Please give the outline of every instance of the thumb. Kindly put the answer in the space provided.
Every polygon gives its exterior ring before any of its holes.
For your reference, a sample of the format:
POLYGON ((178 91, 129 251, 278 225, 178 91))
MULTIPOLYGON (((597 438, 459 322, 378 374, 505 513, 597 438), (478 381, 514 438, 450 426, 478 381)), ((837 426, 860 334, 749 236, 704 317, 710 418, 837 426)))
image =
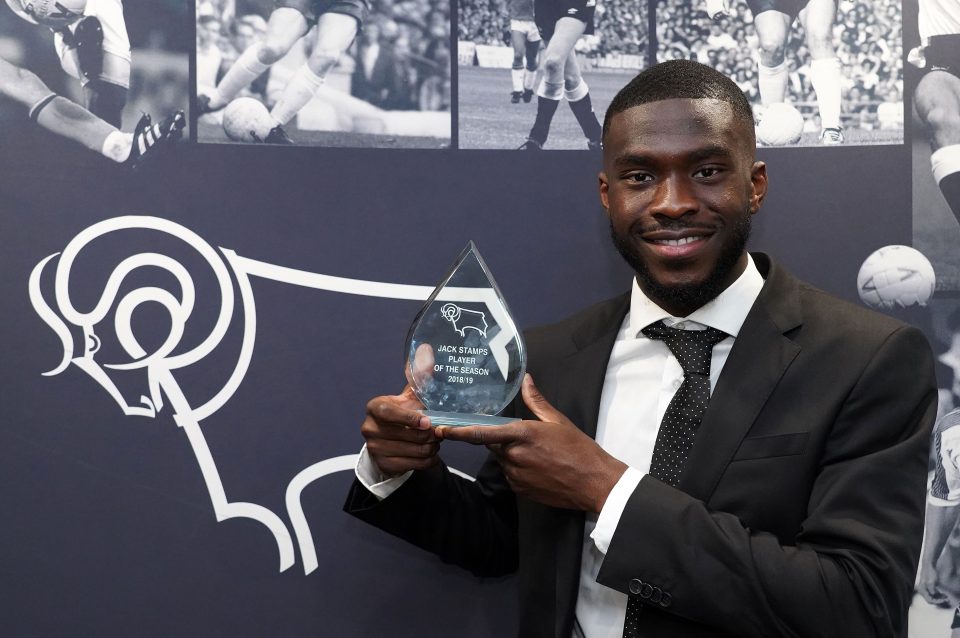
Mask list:
POLYGON ((559 411, 550 404, 535 385, 530 374, 525 374, 521 389, 522 398, 525 404, 539 420, 549 422, 562 422, 566 421, 566 417, 559 411))
POLYGON ((424 408, 423 404, 420 400, 415 391, 411 385, 406 385, 400 394, 395 396, 398 404, 405 408, 413 410, 419 410, 424 408))

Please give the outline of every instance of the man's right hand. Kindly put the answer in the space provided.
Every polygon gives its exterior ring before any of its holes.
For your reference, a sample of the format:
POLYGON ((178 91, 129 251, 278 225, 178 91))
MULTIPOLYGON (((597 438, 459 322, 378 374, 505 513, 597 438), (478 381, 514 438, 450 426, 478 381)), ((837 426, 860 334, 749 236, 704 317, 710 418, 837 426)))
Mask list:
POLYGON ((922 596, 928 603, 939 606, 943 606, 949 603, 949 597, 940 589, 939 575, 935 566, 921 566, 921 570, 917 589, 922 596))
POLYGON ((366 441, 367 452, 382 473, 389 477, 401 475, 410 470, 424 470, 439 463, 438 451, 441 440, 437 438, 429 419, 417 411, 423 407, 409 384, 400 395, 377 397, 369 401, 366 407, 366 417, 361 427, 361 433, 366 441))

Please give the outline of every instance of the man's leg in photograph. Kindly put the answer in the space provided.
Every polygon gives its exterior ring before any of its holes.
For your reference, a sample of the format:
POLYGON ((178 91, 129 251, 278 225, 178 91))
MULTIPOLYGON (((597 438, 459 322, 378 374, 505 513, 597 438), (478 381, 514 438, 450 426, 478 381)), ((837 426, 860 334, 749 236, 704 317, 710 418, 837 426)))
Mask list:
POLYGON ((524 59, 527 46, 527 37, 525 32, 519 30, 511 29, 511 43, 513 50, 513 59, 511 71, 512 88, 511 93, 511 103, 515 104, 520 102, 523 94, 524 86, 524 74, 525 68, 524 59))
POLYGON ((575 18, 563 17, 556 21, 554 31, 547 44, 542 56, 543 77, 537 90, 537 112, 534 124, 526 140, 519 150, 541 150, 546 142, 552 120, 565 91, 565 73, 570 55, 575 55, 574 50, 576 43, 586 29, 586 23, 575 18))
POLYGON ((810 0, 799 16, 806 35, 806 41, 811 57, 810 66, 811 82, 816 93, 821 123, 820 142, 825 145, 838 145, 844 142, 841 124, 841 77, 840 64, 833 41, 833 30, 837 9, 836 0, 810 0))
POLYGON ((511 97, 511 103, 518 103, 522 100, 527 103, 531 101, 533 96, 539 61, 539 54, 542 40, 532 20, 511 20, 511 42, 514 54, 511 73, 512 84, 511 97))
POLYGON ((762 106, 785 102, 789 79, 788 63, 785 58, 785 48, 793 19, 790 15, 774 10, 766 10, 755 15, 754 23, 758 38, 759 50, 758 79, 758 88, 762 106))
POLYGON ((279 7, 271 13, 268 23, 267 32, 263 41, 250 46, 240 55, 215 88, 209 95, 198 96, 197 111, 201 114, 218 110, 224 107, 239 93, 248 86, 271 66, 287 54, 296 42, 307 33, 309 26, 307 19, 301 11, 288 7, 279 7))
POLYGON ((185 122, 181 112, 157 124, 152 124, 147 116, 143 118, 134 133, 124 133, 86 109, 55 93, 34 74, 0 59, 0 93, 20 103, 27 109, 30 119, 46 130, 77 143, 116 162, 135 162, 155 147, 179 138, 185 122))
POLYGON ((126 104, 129 85, 121 85, 108 80, 96 79, 88 82, 83 85, 84 104, 90 111, 119 128, 122 121, 122 114, 126 104))
POLYGON ((542 41, 538 33, 532 41, 529 33, 525 42, 525 52, 526 64, 523 71, 522 86, 523 91, 522 96, 522 100, 526 103, 531 102, 534 94, 534 89, 538 75, 539 65, 539 57, 542 41))
MULTIPOLYGON (((279 127, 278 136, 282 129, 314 96, 325 81, 326 75, 336 64, 340 57, 352 43, 357 33, 359 25, 359 18, 343 13, 329 12, 321 15, 317 21, 315 46, 306 63, 297 70, 286 86, 272 110, 271 115, 279 127)), ((288 143, 290 138, 269 140, 278 143, 288 143)))
POLYGON ((932 150, 931 161, 932 172, 949 206, 960 222, 960 79, 946 71, 934 70, 927 73, 918 84, 915 93, 915 102, 918 113, 927 126, 932 150))
POLYGON ((571 50, 567 58, 564 74, 565 91, 564 95, 587 140, 587 147, 592 150, 599 150, 601 146, 601 126, 593 109, 589 88, 580 71, 575 50, 571 50))

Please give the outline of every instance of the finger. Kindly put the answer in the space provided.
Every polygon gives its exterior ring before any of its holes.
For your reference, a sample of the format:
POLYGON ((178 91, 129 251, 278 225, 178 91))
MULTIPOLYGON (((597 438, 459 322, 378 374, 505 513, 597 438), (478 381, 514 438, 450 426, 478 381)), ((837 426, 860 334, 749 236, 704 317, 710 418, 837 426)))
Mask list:
POLYGON ((433 429, 416 429, 391 423, 381 424, 371 417, 367 417, 360 427, 361 433, 368 441, 378 439, 417 443, 425 443, 439 440, 433 429))
POLYGON ((370 454, 377 458, 387 458, 391 457, 400 458, 428 458, 437 454, 439 447, 439 442, 435 441, 423 443, 404 441, 392 441, 381 439, 375 439, 367 442, 367 449, 370 454))
POLYGON ((417 395, 415 390, 411 385, 407 385, 400 394, 395 397, 400 405, 411 409, 420 410, 424 408, 424 406, 417 395))
POLYGON ((378 424, 402 426, 417 429, 426 429, 430 428, 429 418, 412 409, 399 404, 396 397, 376 397, 367 403, 367 412, 378 424))
POLYGON ((531 375, 525 374, 521 389, 521 392, 524 402, 537 418, 542 421, 559 423, 567 420, 565 416, 550 404, 537 388, 534 383, 531 375))
POLYGON ((398 476, 412 470, 425 470, 435 466, 439 463, 439 456, 431 456, 433 457, 421 458, 385 457, 379 457, 375 458, 375 463, 382 473, 388 476, 398 476))
POLYGON ((498 426, 482 425, 456 427, 446 426, 437 426, 435 430, 439 438, 465 442, 476 445, 505 444, 519 441, 525 437, 525 431, 521 421, 498 426))

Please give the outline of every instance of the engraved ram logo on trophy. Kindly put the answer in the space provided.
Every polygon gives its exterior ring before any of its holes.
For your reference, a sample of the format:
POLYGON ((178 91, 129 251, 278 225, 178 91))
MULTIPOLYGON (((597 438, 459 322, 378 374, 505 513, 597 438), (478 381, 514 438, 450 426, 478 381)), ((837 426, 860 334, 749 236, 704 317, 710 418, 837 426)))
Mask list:
POLYGON ((465 337, 466 330, 471 329, 476 331, 485 338, 487 337, 488 324, 484 312, 461 308, 455 304, 447 303, 441 309, 441 313, 444 318, 452 324, 454 329, 461 337, 465 337))

